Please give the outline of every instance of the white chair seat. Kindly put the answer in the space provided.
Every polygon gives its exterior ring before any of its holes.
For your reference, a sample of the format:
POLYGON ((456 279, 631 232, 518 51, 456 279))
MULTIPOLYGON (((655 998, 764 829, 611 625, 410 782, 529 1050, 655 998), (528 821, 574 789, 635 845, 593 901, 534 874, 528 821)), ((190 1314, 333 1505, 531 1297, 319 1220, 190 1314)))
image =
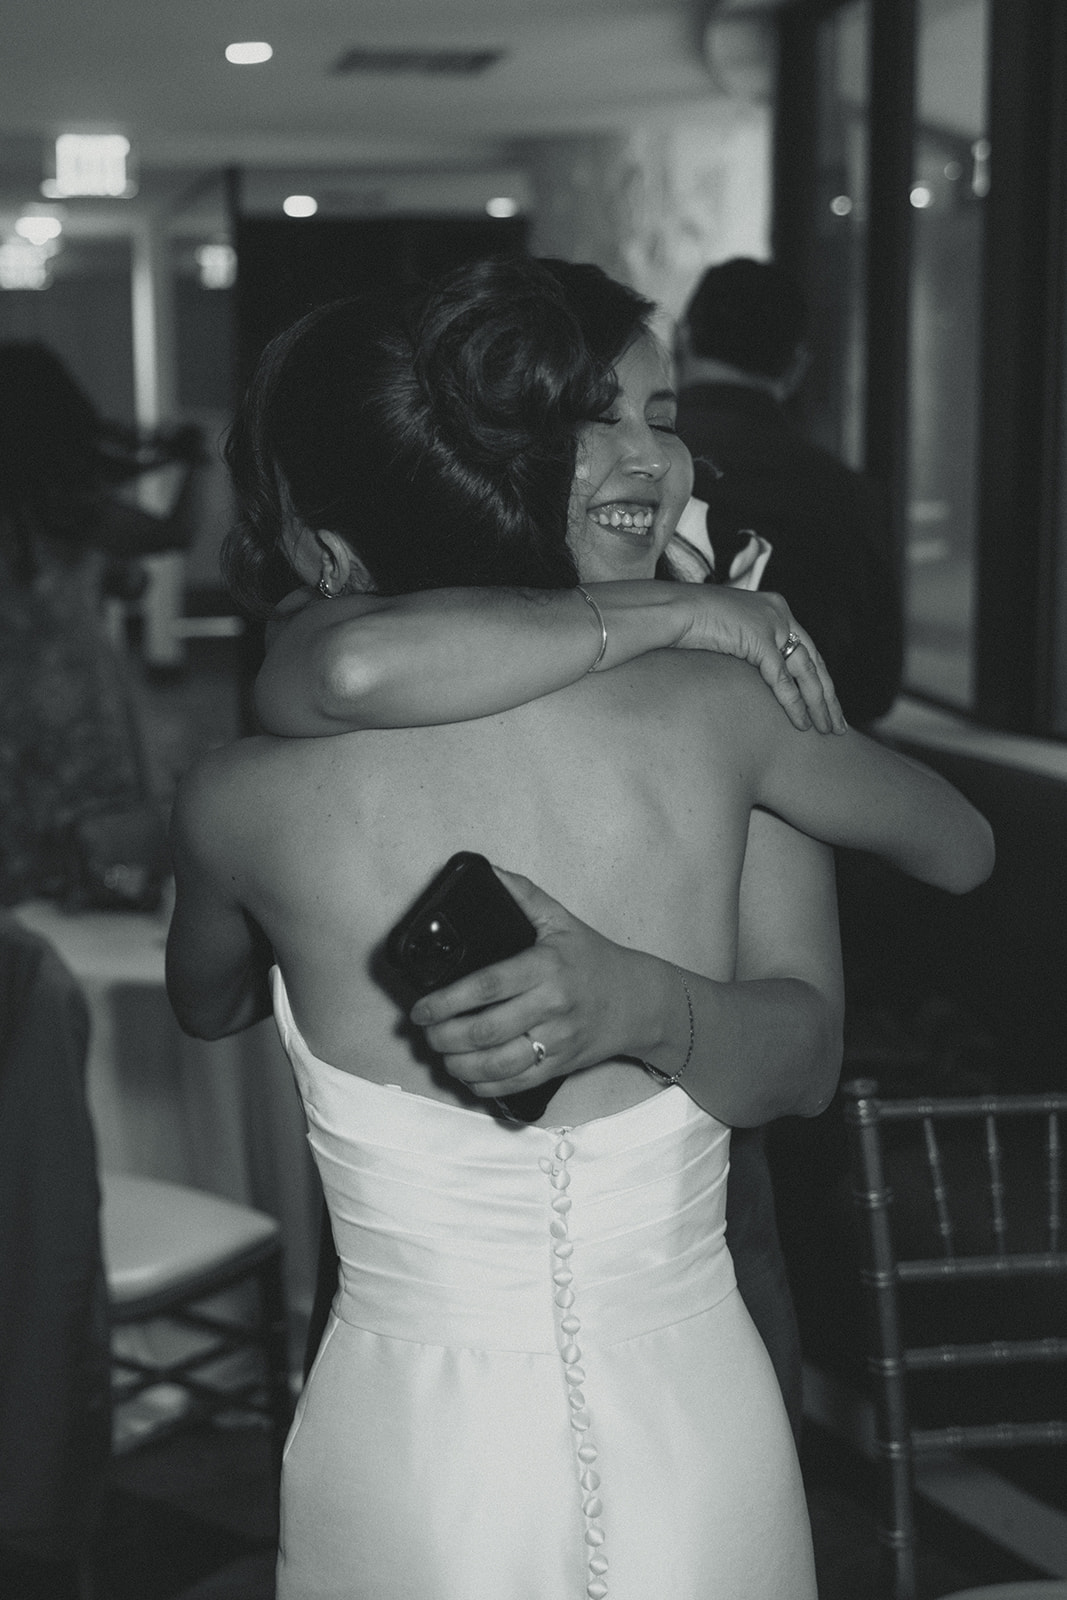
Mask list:
POLYGON ((107 1172, 102 1175, 102 1243, 109 1294, 114 1310, 121 1314, 124 1306, 160 1292, 176 1290, 256 1253, 278 1237, 278 1223, 268 1215, 205 1192, 162 1181, 107 1172))

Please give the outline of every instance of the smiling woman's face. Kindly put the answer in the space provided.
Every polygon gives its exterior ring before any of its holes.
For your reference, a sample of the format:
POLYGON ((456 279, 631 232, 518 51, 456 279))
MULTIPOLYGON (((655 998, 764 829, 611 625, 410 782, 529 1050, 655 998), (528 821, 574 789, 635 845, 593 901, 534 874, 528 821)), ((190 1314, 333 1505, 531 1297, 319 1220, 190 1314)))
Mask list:
POLYGON ((584 582, 653 578, 657 561, 669 541, 692 490, 692 464, 689 452, 675 432, 676 398, 671 386, 666 352, 651 335, 642 335, 622 356, 615 369, 619 393, 603 417, 582 427, 578 442, 577 463, 568 512, 568 541, 584 582))

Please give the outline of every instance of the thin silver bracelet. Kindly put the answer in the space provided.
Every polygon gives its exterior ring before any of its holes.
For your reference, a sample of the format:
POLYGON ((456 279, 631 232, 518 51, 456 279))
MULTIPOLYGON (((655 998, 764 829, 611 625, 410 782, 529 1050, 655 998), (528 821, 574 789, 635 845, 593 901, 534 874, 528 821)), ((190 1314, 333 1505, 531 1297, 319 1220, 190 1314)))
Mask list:
POLYGON ((576 587, 588 606, 592 611, 599 626, 601 638, 599 650, 586 675, 595 671, 603 659, 607 648, 608 640, 607 630, 603 615, 597 603, 581 584, 576 587))
POLYGON ((678 970, 685 994, 688 1009, 689 1037, 685 1058, 680 1068, 674 1074, 667 1074, 650 1062, 641 1058, 641 1063, 645 1070, 660 1084, 667 1087, 677 1085, 685 1072, 690 1062, 694 1046, 695 1035, 694 1014, 690 991, 684 975, 679 968, 678 970))

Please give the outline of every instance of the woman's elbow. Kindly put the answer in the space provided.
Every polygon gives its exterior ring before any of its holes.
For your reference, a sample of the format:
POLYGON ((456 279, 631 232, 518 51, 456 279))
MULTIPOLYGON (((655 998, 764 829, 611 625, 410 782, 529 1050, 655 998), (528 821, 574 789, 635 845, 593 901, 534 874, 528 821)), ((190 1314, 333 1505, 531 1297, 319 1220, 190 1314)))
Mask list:
POLYGON ((994 835, 991 825, 982 815, 976 814, 975 840, 971 853, 966 885, 959 892, 966 892, 981 885, 988 879, 994 868, 996 856, 994 835))
POLYGON ((183 1019, 179 1017, 179 1024, 185 1034, 200 1041, 207 1042, 215 1042, 227 1036, 231 1030, 219 1023, 217 1019, 206 1019, 198 1017, 187 1017, 183 1019))
POLYGON ((190 1037, 207 1042, 214 1042, 241 1032, 267 1016, 269 1012, 262 1006, 253 1007, 243 1006, 238 1010, 213 1010, 202 1005, 181 1005, 171 997, 171 1005, 181 1030, 190 1037))
POLYGON ((354 650, 349 630, 339 629, 325 641, 322 658, 313 688, 314 710, 317 716, 329 722, 352 726, 361 724, 363 710, 381 684, 385 675, 380 663, 376 664, 365 652, 354 650))
POLYGON ((966 826, 957 833, 951 859, 942 873, 930 880, 954 895, 962 895, 975 889, 988 879, 995 865, 995 842, 992 828, 986 819, 975 810, 967 819, 966 826))
POLYGON ((843 1057, 843 1005, 834 1002, 820 991, 809 986, 808 1004, 803 1015, 796 1017, 790 1031, 788 1067, 777 1074, 777 1082, 765 1101, 758 1116, 739 1119, 738 1125, 772 1121, 784 1116, 810 1118, 820 1115, 831 1103, 839 1082, 843 1057))
POLYGON ((828 1021, 821 1047, 813 1056, 810 1070, 802 1086, 798 1100, 792 1114, 812 1119, 827 1110, 833 1099, 839 1083, 843 1059, 843 1029, 840 1015, 833 1021, 828 1021))
POLYGON ((190 989, 168 976, 167 994, 171 1009, 183 1033, 193 1038, 209 1042, 224 1037, 229 1030, 218 1008, 206 1002, 203 989, 196 988, 190 989))

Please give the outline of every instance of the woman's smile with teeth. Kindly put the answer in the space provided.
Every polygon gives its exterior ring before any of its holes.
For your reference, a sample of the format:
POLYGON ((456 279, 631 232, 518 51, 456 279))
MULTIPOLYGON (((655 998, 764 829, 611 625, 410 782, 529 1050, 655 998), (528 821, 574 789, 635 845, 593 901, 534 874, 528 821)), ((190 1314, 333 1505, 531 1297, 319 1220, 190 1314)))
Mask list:
POLYGON ((589 512, 590 517, 601 526, 607 528, 623 528, 631 531, 646 532, 651 528, 654 517, 653 507, 645 505, 630 505, 618 503, 612 503, 591 508, 589 512))

